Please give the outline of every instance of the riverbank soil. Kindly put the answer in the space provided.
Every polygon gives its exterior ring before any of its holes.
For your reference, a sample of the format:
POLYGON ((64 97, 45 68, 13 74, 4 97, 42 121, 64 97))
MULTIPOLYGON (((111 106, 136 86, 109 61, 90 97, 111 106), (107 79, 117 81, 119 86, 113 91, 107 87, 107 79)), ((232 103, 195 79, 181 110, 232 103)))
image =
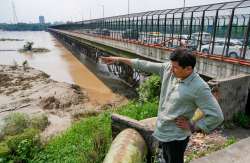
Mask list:
MULTIPOLYGON (((17 66, 0 65, 0 121, 2 121, 5 116, 12 112, 21 112, 29 114, 34 114, 45 113, 49 117, 50 124, 45 130, 42 135, 44 138, 48 138, 64 130, 69 127, 72 121, 76 118, 83 117, 83 116, 96 114, 101 111, 105 109, 105 106, 116 106, 127 98, 122 97, 118 95, 106 102, 96 104, 96 101, 91 100, 91 98, 86 90, 74 84, 70 84, 62 82, 58 82, 51 79, 49 77, 46 73, 37 70, 33 68, 17 66)), ((94 94, 91 91, 90 94, 94 94)))

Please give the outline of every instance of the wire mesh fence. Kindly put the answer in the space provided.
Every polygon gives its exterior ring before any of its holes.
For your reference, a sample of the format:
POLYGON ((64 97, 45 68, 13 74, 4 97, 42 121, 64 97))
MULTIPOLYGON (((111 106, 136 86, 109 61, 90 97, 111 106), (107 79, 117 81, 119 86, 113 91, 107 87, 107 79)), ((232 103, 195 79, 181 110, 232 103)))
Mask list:
POLYGON ((243 0, 241 1, 237 1, 188 7, 182 8, 159 10, 109 17, 89 20, 54 26, 50 27, 56 29, 69 30, 84 34, 90 35, 98 37, 103 37, 118 40, 159 47, 174 48, 182 46, 208 55, 218 55, 222 57, 227 57, 250 60, 250 0, 243 0))

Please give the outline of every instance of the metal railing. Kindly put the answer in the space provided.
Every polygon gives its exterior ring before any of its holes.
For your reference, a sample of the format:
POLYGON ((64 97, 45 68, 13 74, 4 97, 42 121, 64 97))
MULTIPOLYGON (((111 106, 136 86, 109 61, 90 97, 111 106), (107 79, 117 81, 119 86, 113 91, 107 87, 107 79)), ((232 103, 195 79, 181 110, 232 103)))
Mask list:
POLYGON ((90 35, 114 39, 122 41, 127 41, 141 44, 160 47, 173 48, 181 46, 186 47, 199 52, 205 53, 208 55, 218 55, 222 57, 229 57, 250 60, 250 0, 243 0, 241 1, 237 1, 189 7, 172 9, 160 10, 109 17, 83 21, 49 27, 56 29, 71 30, 90 35))

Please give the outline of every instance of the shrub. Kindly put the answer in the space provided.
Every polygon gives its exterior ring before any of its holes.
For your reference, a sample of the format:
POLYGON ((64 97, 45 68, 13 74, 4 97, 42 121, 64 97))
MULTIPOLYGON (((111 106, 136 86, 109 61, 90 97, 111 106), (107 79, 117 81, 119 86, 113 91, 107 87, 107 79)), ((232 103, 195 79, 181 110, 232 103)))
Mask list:
POLYGON ((41 130, 41 131, 45 129, 49 124, 48 118, 45 114, 42 114, 38 115, 31 117, 30 122, 30 126, 33 128, 41 130))
POLYGON ((120 107, 117 111, 117 113, 137 120, 142 120, 148 118, 154 117, 157 116, 158 105, 158 101, 153 101, 155 102, 147 102, 143 103, 131 102, 124 106, 120 107))
POLYGON ((2 141, 5 135, 2 127, 0 125, 0 141, 2 141))
POLYGON ((250 117, 245 114, 241 112, 239 112, 233 116, 233 120, 234 122, 242 127, 246 128, 250 128, 250 117))
POLYGON ((154 75, 151 76, 141 84, 137 90, 139 95, 139 101, 146 102, 151 102, 159 99, 161 87, 161 81, 160 76, 154 75))
POLYGON ((10 152, 10 150, 5 142, 1 142, 3 143, 0 143, 0 158, 2 158, 7 157, 7 156, 10 152))
POLYGON ((10 113, 5 119, 5 124, 3 128, 4 134, 3 139, 5 146, 3 145, 0 146, 0 156, 5 154, 4 162, 6 161, 21 162, 27 162, 34 157, 34 154, 38 153, 39 150, 41 146, 40 144, 39 135, 40 131, 44 129, 48 124, 48 117, 44 114, 37 115, 33 117, 30 118, 27 114, 21 113, 10 113))
POLYGON ((43 130, 47 127, 49 123, 48 118, 45 114, 41 114, 30 117, 27 114, 23 113, 19 113, 15 112, 17 113, 11 113, 5 118, 5 122, 1 130, 1 127, 0 129, 1 133, 0 134, 0 140, 2 140, 6 134, 11 136, 22 133, 26 128, 33 128, 38 129, 42 131, 43 130))
POLYGON ((38 135, 39 131, 37 129, 29 128, 27 129, 25 129, 23 133, 15 135, 16 136, 9 136, 6 138, 8 147, 9 147, 12 152, 16 152, 18 149, 21 142, 22 144, 22 141, 27 140, 32 142, 32 144, 37 144, 39 142, 39 138, 38 135))
POLYGON ((33 158, 35 153, 39 153, 37 151, 39 150, 40 146, 40 142, 38 134, 39 134, 39 130, 31 128, 27 129, 25 129, 23 133, 14 136, 10 136, 6 139, 9 150, 10 148, 11 153, 12 154, 8 156, 9 158, 9 160, 11 160, 15 162, 27 162, 32 158, 33 158))
POLYGON ((13 135, 18 134, 24 131, 24 129, 28 127, 28 123, 29 119, 27 115, 23 113, 13 112, 15 113, 11 113, 6 117, 5 118, 5 124, 3 130, 3 131, 5 134, 6 135, 13 135))

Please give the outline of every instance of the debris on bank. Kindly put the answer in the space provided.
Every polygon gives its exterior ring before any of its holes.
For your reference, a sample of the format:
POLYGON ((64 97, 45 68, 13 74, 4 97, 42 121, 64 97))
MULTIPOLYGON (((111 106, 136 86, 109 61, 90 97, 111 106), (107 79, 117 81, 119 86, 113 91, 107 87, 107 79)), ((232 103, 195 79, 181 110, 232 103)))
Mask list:
POLYGON ((34 48, 31 50, 19 49, 18 51, 21 53, 29 52, 34 53, 44 53, 49 52, 51 51, 45 48, 34 48))
POLYGON ((25 41, 22 39, 18 39, 4 38, 0 38, 0 41, 25 41))
POLYGON ((26 44, 22 47, 24 48, 17 50, 21 53, 29 52, 34 53, 45 53, 51 51, 49 49, 43 48, 33 48, 34 43, 32 42, 26 42, 26 44))

